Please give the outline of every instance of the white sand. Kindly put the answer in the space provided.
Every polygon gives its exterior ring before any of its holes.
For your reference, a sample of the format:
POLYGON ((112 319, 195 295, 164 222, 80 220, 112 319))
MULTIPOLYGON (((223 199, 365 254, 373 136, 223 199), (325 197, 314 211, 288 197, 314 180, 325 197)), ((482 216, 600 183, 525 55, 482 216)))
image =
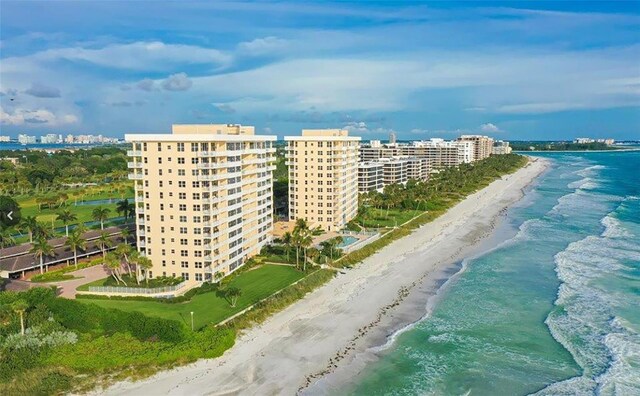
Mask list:
POLYGON ((470 196, 436 220, 425 225, 409 236, 395 242, 294 304, 238 338, 236 345, 219 358, 199 361, 187 366, 159 373, 144 381, 119 383, 99 394, 128 395, 217 395, 236 394, 261 395, 323 394, 328 389, 336 389, 369 360, 375 359, 375 346, 384 344, 387 336, 424 315, 426 301, 434 295, 438 286, 452 273, 445 271, 479 247, 482 239, 490 235, 505 208, 522 197, 522 189, 546 168, 547 161, 539 159, 513 174, 496 181, 484 189, 470 196))

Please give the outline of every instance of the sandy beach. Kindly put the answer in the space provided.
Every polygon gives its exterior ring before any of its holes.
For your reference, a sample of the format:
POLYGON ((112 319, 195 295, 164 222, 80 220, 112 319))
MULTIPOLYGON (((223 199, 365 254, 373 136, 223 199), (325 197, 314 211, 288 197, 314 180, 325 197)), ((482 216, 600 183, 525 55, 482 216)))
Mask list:
POLYGON ((114 395, 264 395, 323 394, 337 389, 369 361, 376 358, 376 351, 389 340, 390 335, 423 317, 428 311, 428 303, 443 283, 459 270, 458 262, 478 251, 496 227, 507 207, 522 198, 524 188, 546 169, 548 160, 537 159, 513 174, 506 176, 467 198, 436 220, 423 226, 410 235, 393 243, 286 309, 238 337, 236 345, 219 358, 199 361, 190 365, 159 373, 143 381, 123 382, 95 393, 114 395))

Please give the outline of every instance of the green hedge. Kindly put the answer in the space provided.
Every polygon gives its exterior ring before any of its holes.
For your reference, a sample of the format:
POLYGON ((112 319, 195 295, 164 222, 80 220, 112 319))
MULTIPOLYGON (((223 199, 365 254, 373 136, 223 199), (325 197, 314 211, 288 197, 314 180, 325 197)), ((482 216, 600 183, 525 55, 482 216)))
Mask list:
POLYGON ((72 265, 55 270, 33 276, 30 280, 37 283, 44 282, 51 282, 71 279, 75 278, 71 275, 65 275, 67 273, 91 267, 97 265, 102 265, 102 259, 95 259, 90 261, 86 262, 79 263, 77 269, 72 263, 72 265))

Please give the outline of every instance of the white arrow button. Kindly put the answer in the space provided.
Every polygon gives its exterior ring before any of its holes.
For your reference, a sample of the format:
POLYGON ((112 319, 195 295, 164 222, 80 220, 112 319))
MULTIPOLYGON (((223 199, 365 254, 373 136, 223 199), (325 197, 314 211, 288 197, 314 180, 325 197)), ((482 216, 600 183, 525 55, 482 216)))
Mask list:
POLYGON ((7 216, 9 219, 9 220, 13 220, 12 216, 11 216, 13 212, 14 211, 12 211, 8 213, 7 216))

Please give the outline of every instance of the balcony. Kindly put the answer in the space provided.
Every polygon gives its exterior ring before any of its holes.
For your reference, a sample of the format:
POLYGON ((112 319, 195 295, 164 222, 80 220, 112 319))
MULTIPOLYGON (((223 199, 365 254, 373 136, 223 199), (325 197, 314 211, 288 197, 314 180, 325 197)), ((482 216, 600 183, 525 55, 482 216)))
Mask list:
POLYGON ((128 175, 128 179, 131 180, 143 180, 144 176, 142 173, 131 173, 128 175))
POLYGON ((138 162, 128 162, 128 168, 133 169, 141 169, 143 166, 143 164, 138 162))
POLYGON ((144 214, 145 209, 143 208, 145 207, 139 206, 137 207, 136 208, 136 213, 139 214, 144 214))
POLYGON ((142 151, 128 150, 127 152, 127 156, 132 157, 137 157, 142 156, 142 151))
POLYGON ((135 198, 135 202, 138 203, 143 203, 144 201, 144 197, 142 196, 136 196, 135 198))
POLYGON ((143 236, 143 238, 146 234, 145 235, 145 230, 141 229, 140 229, 138 230, 137 231, 137 235, 139 236, 143 236))
POLYGON ((137 246, 140 247, 144 248, 145 246, 146 248, 146 242, 143 240, 141 240, 137 242, 137 246))

